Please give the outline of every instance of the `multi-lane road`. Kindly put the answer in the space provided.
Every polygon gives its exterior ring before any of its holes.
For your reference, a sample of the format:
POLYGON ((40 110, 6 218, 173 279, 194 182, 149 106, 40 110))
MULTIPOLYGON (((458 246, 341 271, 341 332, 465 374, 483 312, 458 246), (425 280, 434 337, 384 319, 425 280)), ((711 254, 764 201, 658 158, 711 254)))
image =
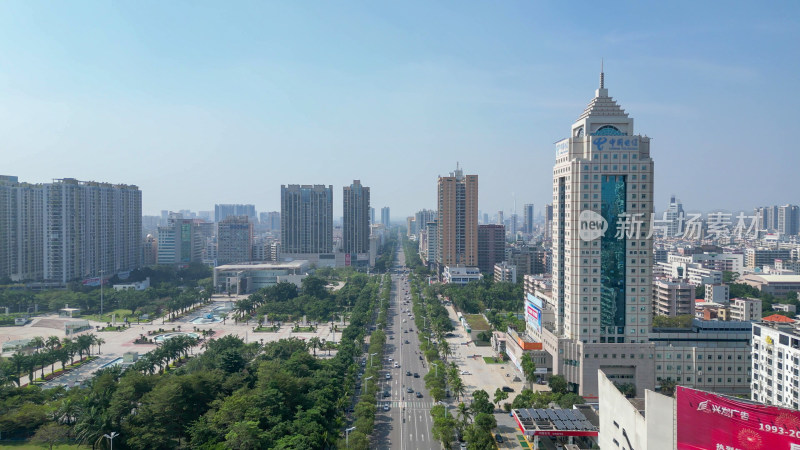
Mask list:
MULTIPOLYGON (((431 435, 432 419, 430 413, 433 401, 425 387, 424 377, 428 370, 428 365, 421 356, 416 326, 410 313, 411 303, 407 278, 401 274, 393 274, 387 329, 387 341, 377 402, 378 410, 375 423, 375 430, 372 436, 372 447, 380 449, 424 449, 437 450, 442 447, 431 435), (388 392, 390 396, 384 396, 384 392, 388 392), (386 374, 391 375, 387 380, 386 374)), ((397 252, 397 265, 404 267, 404 255, 402 249, 397 252)))

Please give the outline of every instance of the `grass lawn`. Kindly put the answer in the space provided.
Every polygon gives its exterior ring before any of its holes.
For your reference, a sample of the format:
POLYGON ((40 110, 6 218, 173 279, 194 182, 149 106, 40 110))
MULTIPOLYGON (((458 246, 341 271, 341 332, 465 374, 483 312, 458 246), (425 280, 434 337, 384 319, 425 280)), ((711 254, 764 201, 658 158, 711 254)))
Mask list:
POLYGON ((309 326, 310 327, 299 327, 295 329, 294 327, 292 330, 294 332, 313 332, 314 330, 314 328, 309 326))
MULTIPOLYGON (((4 442, 0 443, 0 450, 39 450, 49 447, 42 445, 37 445, 26 442, 4 442)), ((53 448, 55 450, 68 450, 87 449, 92 447, 90 446, 81 446, 77 444, 63 444, 59 445, 54 445, 53 448)))
POLYGON ((480 331, 489 330, 490 326, 483 316, 479 314, 468 314, 464 316, 472 331, 480 331))
POLYGON ((483 357, 484 362, 487 364, 503 364, 506 362, 502 360, 503 359, 492 357, 483 357))
POLYGON ((137 318, 131 316, 133 311, 126 309, 119 309, 106 313, 102 315, 97 314, 89 315, 83 315, 79 318, 94 321, 110 323, 112 320, 112 315, 116 314, 117 323, 121 323, 124 322, 124 318, 128 317, 129 322, 131 321, 135 323, 137 318))
POLYGON ((276 327, 259 327, 254 330, 256 332, 276 332, 280 331, 280 328, 276 327))

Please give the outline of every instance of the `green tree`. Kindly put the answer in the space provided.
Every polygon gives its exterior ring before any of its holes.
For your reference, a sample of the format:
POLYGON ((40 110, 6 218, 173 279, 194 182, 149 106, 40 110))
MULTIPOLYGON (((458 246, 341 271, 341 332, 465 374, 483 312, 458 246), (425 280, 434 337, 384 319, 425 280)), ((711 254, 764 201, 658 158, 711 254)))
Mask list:
POLYGON ((560 394, 566 393, 568 390, 568 384, 564 377, 560 375, 554 375, 549 378, 548 384, 552 392, 560 394))
POLYGON ((475 416, 474 423, 478 428, 487 432, 497 427, 497 423, 493 414, 489 413, 480 413, 475 416))
POLYGON ((523 373, 528 383, 531 390, 535 381, 535 376, 536 366, 529 353, 524 353, 521 360, 521 365, 523 373))
POLYGON ((253 421, 242 421, 236 423, 231 427, 229 432, 225 435, 225 442, 227 447, 234 450, 256 450, 264 448, 261 437, 262 433, 257 422, 253 421))
POLYGON ((454 437, 454 433, 456 425, 455 419, 448 413, 443 405, 436 404, 432 407, 431 412, 433 419, 432 435, 435 439, 441 442, 442 446, 447 449, 451 448, 454 437))
POLYGON ((66 426, 58 424, 54 422, 50 422, 40 427, 31 439, 31 442, 47 446, 51 450, 52 450, 54 445, 68 442, 70 429, 66 426))
POLYGON ((497 408, 498 406, 499 408, 501 402, 509 397, 509 393, 502 390, 503 389, 497 388, 494 395, 494 402, 497 408))
POLYGON ((672 397, 674 395, 675 389, 677 385, 675 381, 666 378, 662 378, 660 382, 660 392, 664 395, 672 397))
POLYGON ((481 413, 492 414, 495 406, 490 402, 489 398, 489 394, 482 390, 477 390, 473 392, 473 400, 471 408, 476 415, 481 413))

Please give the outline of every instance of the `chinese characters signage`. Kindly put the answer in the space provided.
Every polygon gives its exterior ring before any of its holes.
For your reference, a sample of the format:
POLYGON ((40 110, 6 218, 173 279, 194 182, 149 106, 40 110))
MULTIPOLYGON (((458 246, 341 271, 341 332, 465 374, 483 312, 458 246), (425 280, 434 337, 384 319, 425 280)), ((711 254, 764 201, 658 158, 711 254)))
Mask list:
POLYGON ((639 150, 639 144, 638 137, 624 136, 592 136, 592 149, 598 151, 621 150, 639 150))
POLYGON ((679 386, 676 391, 677 413, 677 450, 696 450, 700 449, 719 450, 794 450, 800 443, 800 412, 776 407, 757 404, 679 386))

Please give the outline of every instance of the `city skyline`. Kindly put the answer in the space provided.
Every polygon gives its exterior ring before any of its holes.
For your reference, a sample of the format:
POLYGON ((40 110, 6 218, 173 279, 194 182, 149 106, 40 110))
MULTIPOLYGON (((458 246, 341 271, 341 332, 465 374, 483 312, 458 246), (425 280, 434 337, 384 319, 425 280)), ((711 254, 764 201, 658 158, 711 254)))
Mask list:
MULTIPOLYGON (((751 10, 690 3, 693 15, 678 5, 612 5, 584 16, 566 5, 462 5, 458 10, 422 3, 351 9, 322 4, 310 9, 297 5, 251 5, 235 10, 219 5, 193 9, 179 3, 159 5, 160 15, 138 5, 51 5, 23 2, 2 4, 3 48, 7 63, 0 77, 2 126, 8 155, 3 173, 39 183, 65 177, 135 184, 142 189, 144 214, 180 209, 207 210, 216 203, 254 203, 261 212, 279 210, 280 184, 296 182, 346 186, 355 178, 372 187, 372 204, 392 207, 396 221, 435 204, 435 180, 457 162, 482 179, 479 207, 482 211, 511 210, 514 195, 519 203, 549 204, 551 143, 564 137, 559 124, 571 122, 585 102, 583 93, 595 87, 601 58, 605 58, 606 81, 620 103, 637 112, 638 128, 646 135, 658 136, 664 177, 655 190, 657 210, 674 194, 695 209, 749 210, 760 204, 799 203, 783 186, 800 160, 798 153, 778 150, 765 164, 745 164, 767 135, 778 135, 785 128, 779 118, 790 116, 798 94, 791 89, 797 68, 798 37, 797 4, 751 10), (280 178, 265 183, 263 172, 280 166, 280 178), (746 177, 759 180, 758 189, 732 181, 746 177), (242 166, 240 158, 219 158, 233 152, 246 157, 250 163, 242 166), (744 124, 757 133, 733 133, 744 124), (404 186, 404 195, 396 195, 396 186, 404 186), (657 23, 640 18, 659 16, 657 23)), ((335 196, 334 210, 341 210, 341 197, 335 196)))

